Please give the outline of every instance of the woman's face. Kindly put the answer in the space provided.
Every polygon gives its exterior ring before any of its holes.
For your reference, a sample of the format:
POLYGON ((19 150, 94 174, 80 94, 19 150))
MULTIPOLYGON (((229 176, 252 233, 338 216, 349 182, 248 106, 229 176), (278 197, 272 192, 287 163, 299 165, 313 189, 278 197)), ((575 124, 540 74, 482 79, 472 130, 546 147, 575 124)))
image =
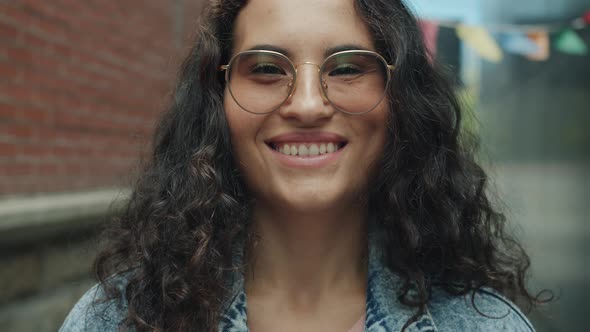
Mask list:
MULTIPOLYGON (((349 115, 336 110, 322 95, 317 67, 312 65, 299 65, 305 62, 321 64, 329 50, 356 44, 358 48, 375 51, 371 36, 366 25, 357 14, 352 0, 251 0, 241 11, 235 24, 233 54, 254 48, 259 49, 269 48, 282 49, 298 68, 296 87, 291 97, 276 111, 263 115, 248 113, 238 106, 226 87, 224 99, 225 114, 229 124, 234 152, 247 185, 259 204, 265 204, 270 207, 308 212, 337 208, 352 208, 358 200, 359 194, 366 192, 371 165, 380 157, 385 142, 388 102, 386 98, 372 111, 361 115, 349 115), (274 148, 283 150, 285 144, 298 149, 297 155, 286 154, 274 148), (310 153, 320 152, 313 156, 302 156, 301 146, 310 153), (331 145, 342 146, 338 151, 329 153, 331 145)), ((254 98, 268 98, 265 94, 254 98)))

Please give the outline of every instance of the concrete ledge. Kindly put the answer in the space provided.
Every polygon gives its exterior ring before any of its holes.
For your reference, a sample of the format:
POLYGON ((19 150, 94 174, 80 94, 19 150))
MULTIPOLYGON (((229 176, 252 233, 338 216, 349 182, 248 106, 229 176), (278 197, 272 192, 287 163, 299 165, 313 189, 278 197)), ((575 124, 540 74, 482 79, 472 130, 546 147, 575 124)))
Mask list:
POLYGON ((26 244, 39 239, 58 235, 68 232, 88 230, 106 218, 109 213, 119 210, 126 202, 129 196, 129 190, 120 188, 106 189, 84 192, 77 192, 54 194, 38 196, 0 199, 0 246, 9 246, 26 244))
POLYGON ((85 292, 97 282, 90 279, 84 279, 76 282, 66 283, 55 289, 40 293, 32 297, 15 302, 8 306, 4 307, 0 307, 0 325, 5 332, 38 331, 57 331, 62 324, 65 318, 74 305, 85 292))

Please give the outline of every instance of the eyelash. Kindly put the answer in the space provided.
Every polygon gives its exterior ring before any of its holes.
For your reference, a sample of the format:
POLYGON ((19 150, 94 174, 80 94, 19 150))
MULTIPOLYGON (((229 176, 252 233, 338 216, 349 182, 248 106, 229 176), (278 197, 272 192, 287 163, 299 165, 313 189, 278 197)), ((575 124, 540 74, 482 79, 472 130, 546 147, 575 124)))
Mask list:
POLYGON ((250 72, 254 74, 279 74, 284 75, 285 71, 279 66, 274 64, 267 63, 263 64, 254 65, 252 68, 250 72), (268 68, 269 69, 273 70, 273 72, 267 72, 268 68))
POLYGON ((336 68, 329 72, 328 76, 345 75, 353 75, 361 73, 362 72, 355 67, 356 66, 349 65, 345 65, 347 66, 341 66, 336 68))

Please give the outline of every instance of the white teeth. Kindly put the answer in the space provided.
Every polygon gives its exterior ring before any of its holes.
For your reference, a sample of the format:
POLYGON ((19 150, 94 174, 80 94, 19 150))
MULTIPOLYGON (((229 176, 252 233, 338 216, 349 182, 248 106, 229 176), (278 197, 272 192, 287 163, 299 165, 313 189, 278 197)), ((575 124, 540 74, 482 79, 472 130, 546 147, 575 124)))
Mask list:
POLYGON ((331 153, 335 151, 335 147, 333 143, 328 143, 327 147, 326 148, 327 153, 331 153))
POLYGON ((339 150, 339 143, 309 143, 305 144, 286 144, 282 145, 280 144, 274 145, 275 150, 285 155, 302 156, 302 157, 309 156, 316 156, 335 152, 339 150))
POLYGON ((281 151, 281 152, 286 155, 290 155, 290 146, 287 144, 286 143, 281 151))
POLYGON ((309 149, 309 154, 310 156, 314 156, 319 155, 319 149, 317 145, 316 144, 312 144, 309 149))
POLYGON ((298 155, 301 156, 307 156, 308 154, 308 149, 305 145, 301 144, 300 144, 298 148, 298 155))

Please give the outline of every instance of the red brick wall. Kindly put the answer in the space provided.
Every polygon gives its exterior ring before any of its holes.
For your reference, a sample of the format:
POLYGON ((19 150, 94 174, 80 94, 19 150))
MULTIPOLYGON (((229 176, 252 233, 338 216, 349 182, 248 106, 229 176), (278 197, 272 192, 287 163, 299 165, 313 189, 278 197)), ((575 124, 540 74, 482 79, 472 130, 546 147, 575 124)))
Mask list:
POLYGON ((186 51, 200 11, 202 0, 135 0, 113 1, 45 0, 12 0, 0 2, 0 196, 6 195, 75 190, 122 185, 127 185, 130 171, 136 164, 139 151, 148 145, 155 120, 167 103, 181 57, 186 51))

